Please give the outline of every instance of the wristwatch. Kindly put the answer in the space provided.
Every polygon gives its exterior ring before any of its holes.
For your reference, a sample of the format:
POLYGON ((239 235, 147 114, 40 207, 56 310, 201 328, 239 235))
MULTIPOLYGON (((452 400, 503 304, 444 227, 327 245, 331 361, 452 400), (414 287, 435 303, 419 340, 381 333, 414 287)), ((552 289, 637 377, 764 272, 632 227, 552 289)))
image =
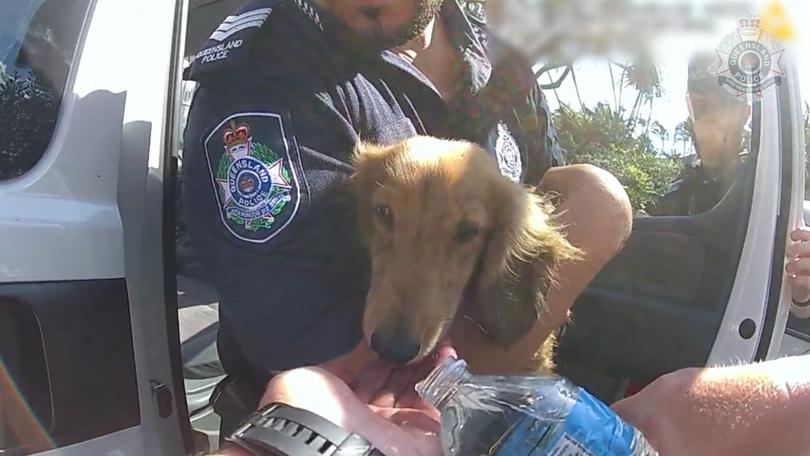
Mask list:
POLYGON ((284 404, 274 403, 264 407, 254 414, 229 437, 228 441, 241 447, 254 455, 293 456, 384 456, 382 452, 374 448, 368 440, 357 434, 346 431, 332 422, 309 411, 284 404))

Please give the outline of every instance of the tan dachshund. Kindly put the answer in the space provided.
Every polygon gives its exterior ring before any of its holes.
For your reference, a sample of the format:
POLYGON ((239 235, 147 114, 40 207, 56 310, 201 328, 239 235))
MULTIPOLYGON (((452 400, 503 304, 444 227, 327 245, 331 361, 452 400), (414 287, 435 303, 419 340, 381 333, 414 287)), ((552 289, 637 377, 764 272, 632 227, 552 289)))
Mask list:
MULTIPOLYGON (((505 347, 513 345, 533 327, 544 303, 544 295, 553 282, 559 262, 577 259, 579 252, 565 238, 551 216, 552 206, 547 199, 501 175, 494 159, 483 149, 472 143, 423 137, 415 137, 386 148, 364 143, 358 146, 351 186, 356 203, 359 223, 371 254, 372 274, 364 314, 363 329, 372 349, 384 359, 401 364, 418 361, 433 351, 447 335, 455 319, 463 316, 474 320, 492 343, 505 347)), ((528 370, 552 370, 554 339, 553 335, 539 347, 533 359, 525 361, 528 370)), ((464 340, 454 341, 455 347, 463 346, 464 340)))

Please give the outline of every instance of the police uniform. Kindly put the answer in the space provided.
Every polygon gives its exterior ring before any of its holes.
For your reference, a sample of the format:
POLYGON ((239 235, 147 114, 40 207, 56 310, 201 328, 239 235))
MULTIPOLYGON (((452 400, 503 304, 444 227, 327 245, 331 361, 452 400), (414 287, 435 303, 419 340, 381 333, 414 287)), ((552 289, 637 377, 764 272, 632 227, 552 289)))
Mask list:
MULTIPOLYGON (((653 205, 646 210, 648 214, 662 216, 683 216, 700 214, 712 209, 726 194, 733 184, 740 164, 744 163, 747 153, 743 149, 736 158, 716 169, 706 168, 699 157, 700 144, 693 138, 698 155, 684 158, 684 168, 679 175, 670 185, 665 194, 656 200, 653 205)), ((688 66, 687 89, 688 94, 698 94, 711 100, 710 104, 728 107, 746 104, 719 85, 715 68, 717 57, 715 53, 699 53, 692 57, 688 66)), ((705 113, 694 113, 701 116, 705 113)))
POLYGON ((660 197, 647 211, 648 215, 667 216, 680 216, 695 215, 706 212, 714 207, 726 194, 733 184, 740 164, 744 163, 747 153, 741 153, 736 160, 729 163, 718 170, 709 169, 702 165, 701 160, 695 156, 687 157, 684 162, 684 168, 679 175, 670 185, 665 194, 660 197))
POLYGON ((466 88, 451 104, 444 101, 429 80, 413 66, 391 51, 359 52, 336 48, 334 31, 341 26, 305 0, 254 0, 226 18, 197 55, 187 76, 199 84, 188 118, 185 140, 183 203, 191 237, 220 296, 219 352, 226 370, 232 375, 252 378, 258 389, 274 371, 326 361, 349 351, 361 340, 362 309, 368 285, 369 266, 367 254, 356 234, 351 204, 339 186, 352 171, 349 158, 358 139, 389 145, 417 134, 466 139, 484 145, 496 159, 503 174, 517 181, 537 183, 548 168, 563 162, 545 101, 528 64, 506 49, 496 50, 481 24, 466 17, 454 0, 447 0, 440 15, 464 63, 466 88))

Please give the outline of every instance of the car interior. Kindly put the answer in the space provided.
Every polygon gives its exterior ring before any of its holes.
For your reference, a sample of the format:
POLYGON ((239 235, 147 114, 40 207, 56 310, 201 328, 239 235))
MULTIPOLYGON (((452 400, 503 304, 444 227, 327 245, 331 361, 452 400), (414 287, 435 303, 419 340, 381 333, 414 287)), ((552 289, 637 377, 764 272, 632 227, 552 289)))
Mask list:
POLYGON ((566 328, 561 338, 558 356, 563 374, 570 365, 573 370, 567 374, 577 383, 588 386, 607 402, 623 397, 623 392, 589 384, 594 373, 616 380, 616 388, 626 384, 621 381, 649 382, 661 375, 684 367, 705 365, 730 296, 745 235, 753 194, 758 146, 758 110, 755 105, 753 112, 752 149, 725 197, 710 211, 693 216, 644 216, 635 218, 631 235, 623 250, 601 272, 575 303, 572 321, 566 328), (576 375, 576 366, 587 366, 585 376, 576 375), (610 342, 594 344, 594 340, 610 342))

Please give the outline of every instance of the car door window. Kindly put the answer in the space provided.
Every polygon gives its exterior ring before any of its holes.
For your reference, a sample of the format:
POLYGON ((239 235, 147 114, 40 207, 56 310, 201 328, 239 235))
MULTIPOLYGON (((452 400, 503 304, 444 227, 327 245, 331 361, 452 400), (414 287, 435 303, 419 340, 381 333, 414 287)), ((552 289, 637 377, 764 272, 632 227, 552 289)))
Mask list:
MULTIPOLYGON (((0 127, 0 181, 20 176, 32 168, 42 157, 52 137, 58 116, 60 104, 79 41, 80 31, 91 4, 90 0, 65 1, 57 0, 18 0, 0 3, 0 127)), ((42 336, 37 315, 8 295, 7 287, 0 295, 0 453, 12 448, 34 449, 47 440, 53 421, 49 376, 42 346, 42 336)), ((0 264, 0 283, 3 276, 0 264)))
POLYGON ((74 59, 82 26, 90 5, 90 0, 64 1, 23 0, 0 3, 0 123, 3 127, 0 131, 0 181, 20 176, 32 168, 44 154, 53 134, 63 94, 74 59))
MULTIPOLYGON (((544 59, 535 67, 554 116, 554 124, 568 163, 591 163, 612 172, 626 189, 635 213, 634 229, 622 252, 601 272, 573 306, 573 323, 564 331, 559 352, 562 372, 591 387, 600 376, 645 381, 680 367, 704 365, 722 352, 716 342, 721 327, 742 347, 769 334, 768 321, 729 317, 731 309, 759 307, 777 297, 766 293, 779 285, 758 284, 755 293, 742 293, 744 283, 782 277, 779 269, 771 273, 770 254, 763 254, 756 269, 747 270, 751 255, 745 256, 743 247, 769 246, 778 257, 785 209, 775 209, 779 201, 789 201, 789 184, 780 174, 787 176, 790 150, 779 148, 780 98, 787 79, 777 77, 786 61, 770 57, 778 54, 778 42, 760 56, 734 52, 742 40, 735 12, 729 17, 703 17, 714 21, 698 31, 674 30, 674 34, 640 29, 634 39, 617 43, 632 43, 631 49, 611 50, 567 47, 564 35, 544 50, 567 64, 544 59), (763 90, 735 86, 732 77, 738 72, 762 73, 763 90), (748 216, 763 213, 757 224, 774 232, 768 241, 756 242, 748 216), (594 348, 593 340, 609 341, 594 348), (576 375, 584 364, 585 375, 576 375), (753 275, 739 280, 743 272, 753 275)), ((575 11, 557 11, 555 18, 576 15, 575 11)), ((601 397, 613 400, 612 384, 601 397)), ((577 29, 587 35, 590 27, 584 22, 577 29)), ((606 41, 600 34, 596 39, 602 46, 606 41)))

